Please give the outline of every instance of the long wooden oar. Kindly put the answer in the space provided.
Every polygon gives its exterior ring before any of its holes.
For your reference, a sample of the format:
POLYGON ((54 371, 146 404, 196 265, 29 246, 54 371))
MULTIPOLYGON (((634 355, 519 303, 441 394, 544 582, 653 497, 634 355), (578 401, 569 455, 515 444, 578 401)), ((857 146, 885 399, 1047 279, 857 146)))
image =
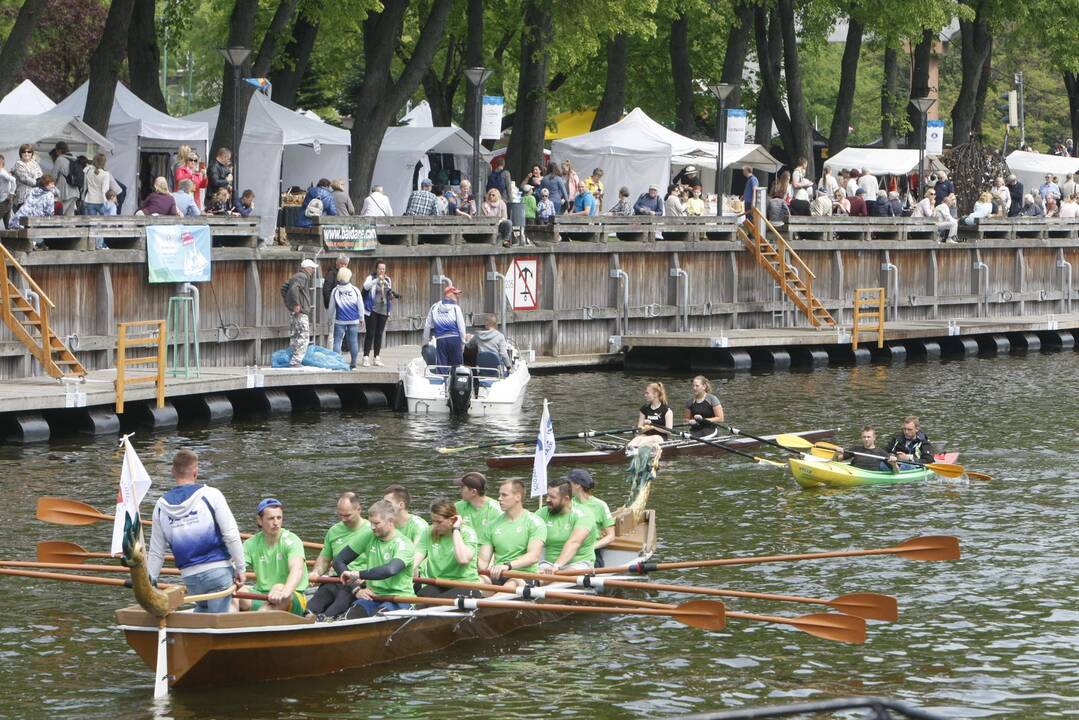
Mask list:
MULTIPOLYGON (((110 577, 100 577, 41 571, 4 568, 0 567, 0 575, 4 575, 42 579, 119 587, 130 587, 130 580, 110 577)), ((232 587, 220 591, 195 595, 185 595, 182 604, 211 600, 233 594, 236 588, 232 587)), ((160 586, 166 588, 183 587, 181 584, 160 586)))
POLYGON ((961 558, 958 538, 951 536, 921 536, 906 541, 896 546, 884 548, 785 555, 713 559, 663 563, 640 562, 625 566, 560 571, 560 575, 569 576, 599 574, 613 574, 630 573, 645 574, 653 571, 754 564, 882 555, 895 555, 909 560, 928 561, 949 561, 961 558))
POLYGON ((651 426, 652 428, 665 434, 709 445, 754 461, 760 464, 782 467, 786 467, 785 463, 781 463, 776 461, 750 454, 720 442, 700 437, 696 437, 686 432, 674 432, 662 426, 651 426))
MULTIPOLYGON (((792 618, 778 616, 750 614, 725 610, 726 616, 755 621, 787 625, 821 638, 854 644, 865 642, 866 626, 864 619, 847 615, 823 613, 810 614, 792 618)), ((671 604, 552 590, 544 588, 524 587, 517 590, 518 594, 525 599, 538 599, 549 598, 605 605, 673 611, 680 606, 671 604)), ((474 589, 489 592, 507 592, 503 586, 428 578, 416 578, 419 582, 440 587, 474 589)), ((553 576, 538 576, 550 581, 553 576)), ((530 573, 522 573, 518 575, 534 575, 530 573)))
MULTIPOLYGON (((532 437, 519 440, 514 440, 502 442, 494 442, 452 447, 437 447, 437 452, 444 454, 452 454, 470 450, 495 447, 534 446, 536 441, 536 437, 532 437)), ((557 436, 553 437, 554 441, 591 438, 606 435, 615 435, 635 432, 639 429, 635 425, 634 427, 600 431, 588 430, 576 433, 557 436)), ((675 427, 686 426, 682 424, 675 427)))
MULTIPOLYGON (((964 467, 958 464, 935 462, 927 463, 911 460, 902 460, 898 462, 926 468, 941 476, 949 478, 959 478, 965 474, 970 475, 964 467)), ((788 450, 801 449, 801 450, 819 448, 834 452, 842 450, 839 446, 825 442, 818 442, 814 443, 795 435, 783 435, 778 437, 788 446, 788 450)), ((853 455, 882 459, 878 456, 854 451, 845 451, 853 455)), ((991 477, 983 473, 976 473, 978 479, 991 479, 991 477)))
MULTIPOLYGON (((65 541, 54 541, 39 541, 36 546, 36 558, 39 562, 56 563, 64 563, 77 562, 88 559, 113 559, 117 557, 105 552, 98 552, 88 551, 76 543, 65 541)), ((174 556, 165 554, 165 561, 170 562, 174 561, 174 556)), ((316 560, 306 560, 306 564, 310 566, 314 564, 316 560)))
MULTIPOLYGON (((60 525, 77 526, 91 525, 103 521, 114 521, 114 516, 106 514, 87 504, 74 499, 48 496, 43 496, 38 499, 36 510, 36 518, 42 521, 60 525)), ((304 541, 303 547, 322 550, 323 544, 304 541)), ((240 533, 241 538, 247 539, 253 536, 249 533, 240 533)), ((152 526, 151 522, 147 520, 140 520, 143 526, 152 526)))
MULTIPOLYGON (((586 605, 544 604, 531 606, 538 611, 561 613, 645 615, 673 618, 688 626, 709 630, 722 630, 725 626, 725 608, 722 603, 714 601, 696 600, 677 605, 674 610, 642 608, 608 607, 586 605)), ((460 609, 492 608, 518 610, 527 609, 529 605, 519 601, 507 601, 464 598, 432 598, 409 596, 374 596, 375 601, 430 605, 454 606, 460 609)))
MULTIPOLYGON (((845 614, 867 619, 893 622, 898 619, 898 606, 896 597, 874 593, 862 592, 843 595, 830 600, 794 595, 762 593, 686 585, 679 585, 648 582, 616 580, 586 576, 572 576, 578 586, 600 588, 607 587, 726 597, 734 597, 829 606, 845 614)), ((563 579, 555 576, 513 571, 512 577, 549 582, 563 579)))

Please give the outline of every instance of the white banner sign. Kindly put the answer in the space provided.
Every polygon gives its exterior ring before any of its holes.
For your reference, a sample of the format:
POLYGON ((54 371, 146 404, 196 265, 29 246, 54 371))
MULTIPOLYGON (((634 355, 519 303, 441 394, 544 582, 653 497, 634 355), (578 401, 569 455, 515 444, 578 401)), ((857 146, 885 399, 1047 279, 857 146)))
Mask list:
POLYGON ((943 152, 943 147, 945 127, 945 120, 928 120, 926 128, 926 139, 925 152, 927 155, 940 156, 943 152))
POLYGON ((491 139, 498 139, 501 135, 501 127, 504 105, 504 98, 500 96, 484 96, 482 103, 482 110, 480 136, 480 140, 491 139))
POLYGON ((726 144, 734 146, 741 146, 745 144, 745 138, 747 130, 747 109, 734 108, 727 111, 727 115, 726 136, 725 140, 726 144))

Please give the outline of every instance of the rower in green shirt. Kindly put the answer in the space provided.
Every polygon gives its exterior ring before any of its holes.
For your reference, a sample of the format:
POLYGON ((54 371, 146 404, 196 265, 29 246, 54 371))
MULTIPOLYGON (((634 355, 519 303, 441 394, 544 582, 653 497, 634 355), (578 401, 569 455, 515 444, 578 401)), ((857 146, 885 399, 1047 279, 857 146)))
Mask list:
MULTIPOLYGON (((477 570, 479 542, 476 532, 458 513, 454 504, 447 500, 435 502, 431 507, 431 527, 422 539, 419 548, 426 556, 426 578, 478 583, 482 582, 477 570)), ((435 585, 425 585, 418 594, 427 597, 479 597, 478 591, 461 588, 446 588, 435 585)))
POLYGON ((542 559, 547 527, 541 520, 523 507, 524 486, 519 480, 507 480, 499 488, 499 503, 503 512, 494 522, 489 524, 481 539, 479 570, 490 575, 493 582, 504 585, 509 589, 525 583, 521 580, 504 578, 503 574, 508 571, 518 570, 536 573, 538 562, 542 559))
POLYGON ((571 483, 564 477, 549 484, 545 508, 540 509, 535 515, 545 523, 547 531, 545 558, 539 565, 539 572, 546 574, 552 574, 565 569, 590 569, 594 567, 595 559, 594 545, 596 536, 595 519, 591 512, 575 505, 571 483))
POLYGON ((595 486, 595 481, 589 472, 583 469, 575 468, 564 477, 572 484, 574 495, 574 505, 591 511, 596 519, 596 526, 597 538, 594 545, 596 553, 596 567, 603 567, 601 550, 616 539, 615 521, 607 503, 592 494, 595 486))
POLYGON ((333 563, 343 582, 349 584, 359 580, 366 581, 366 587, 356 588, 353 593, 356 600, 346 613, 346 619, 352 619, 371 616, 381 611, 407 608, 409 604, 375 599, 387 596, 413 596, 412 570, 414 566, 415 549, 411 541, 398 531, 394 518, 396 513, 392 503, 384 500, 374 503, 370 508, 368 516, 374 536, 363 559, 366 569, 358 572, 346 569, 348 565, 357 555, 351 547, 345 548, 335 558, 333 563))
POLYGON ((303 593, 309 584, 302 541, 293 533, 283 528, 283 506, 276 498, 266 498, 259 503, 257 511, 257 522, 261 530, 243 543, 246 566, 254 570, 256 577, 254 592, 268 595, 267 600, 239 600, 241 610, 280 610, 302 615, 306 608, 306 599, 303 593))
MULTIPOLYGON (((330 527, 326 533, 322 549, 309 575, 309 579, 312 583, 332 570, 332 561, 337 554, 346 547, 352 547, 358 557, 347 565, 349 570, 358 571, 364 569, 366 550, 375 538, 369 522, 363 518, 361 504, 357 495, 352 492, 344 492, 337 502, 337 514, 340 521, 330 527)), ((320 619, 337 617, 345 613, 354 600, 350 590, 341 583, 323 583, 308 603, 307 614, 320 619)))
MULTIPOLYGON (((420 541, 429 528, 428 524, 422 517, 412 514, 408 511, 410 503, 410 494, 404 486, 394 484, 385 489, 383 500, 391 503, 394 508, 394 521, 399 532, 410 541, 418 549, 420 541)), ((415 552, 413 572, 417 572, 424 559, 422 552, 415 552)))
POLYGON ((462 517, 464 522, 472 527, 478 535, 482 536, 488 525, 496 519, 502 512, 498 502, 485 494, 486 482, 485 476, 478 472, 468 472, 453 482, 460 487, 461 500, 455 503, 457 513, 462 517))

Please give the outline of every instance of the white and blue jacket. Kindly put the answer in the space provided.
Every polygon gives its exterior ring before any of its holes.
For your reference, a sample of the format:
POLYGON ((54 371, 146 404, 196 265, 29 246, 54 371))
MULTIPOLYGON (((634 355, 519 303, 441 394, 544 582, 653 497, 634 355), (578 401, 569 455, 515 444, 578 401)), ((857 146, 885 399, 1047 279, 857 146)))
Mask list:
POLYGON ((221 567, 231 568, 234 575, 245 573, 245 562, 239 530, 226 500, 218 489, 193 483, 175 486, 158 499, 153 512, 153 522, 147 569, 150 578, 156 578, 162 569, 166 552, 170 546, 177 566, 184 577, 221 567))
POLYGON ((360 325, 363 314, 363 300, 360 290, 350 283, 338 283, 331 292, 329 304, 329 314, 335 324, 342 325, 360 325))
POLYGON ((423 342, 427 343, 433 335, 436 339, 449 336, 458 336, 463 342, 466 331, 466 326, 462 310, 455 300, 445 299, 432 305, 426 318, 423 334, 423 342))

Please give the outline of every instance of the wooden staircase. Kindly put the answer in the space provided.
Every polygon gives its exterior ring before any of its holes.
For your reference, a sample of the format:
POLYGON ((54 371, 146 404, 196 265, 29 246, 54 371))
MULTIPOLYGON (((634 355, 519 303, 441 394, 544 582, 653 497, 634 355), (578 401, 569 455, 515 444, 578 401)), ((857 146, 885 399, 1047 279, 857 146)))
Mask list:
POLYGON ((0 317, 14 335, 41 364, 47 374, 52 378, 83 377, 87 371, 50 327, 48 321, 48 309, 56 306, 8 250, 0 243, 0 268, 2 272, 2 288, 0 292, 0 317), (22 275, 28 285, 38 297, 38 310, 34 307, 20 289, 12 280, 9 268, 13 268, 22 275))
POLYGON ((737 231, 746 246, 756 257, 758 262, 774 279, 783 292, 807 317, 813 327, 836 327, 836 321, 813 293, 812 287, 815 274, 789 245, 786 240, 761 214, 757 208, 751 208, 751 215, 737 231), (759 231, 762 225, 765 229, 764 235, 759 231))

